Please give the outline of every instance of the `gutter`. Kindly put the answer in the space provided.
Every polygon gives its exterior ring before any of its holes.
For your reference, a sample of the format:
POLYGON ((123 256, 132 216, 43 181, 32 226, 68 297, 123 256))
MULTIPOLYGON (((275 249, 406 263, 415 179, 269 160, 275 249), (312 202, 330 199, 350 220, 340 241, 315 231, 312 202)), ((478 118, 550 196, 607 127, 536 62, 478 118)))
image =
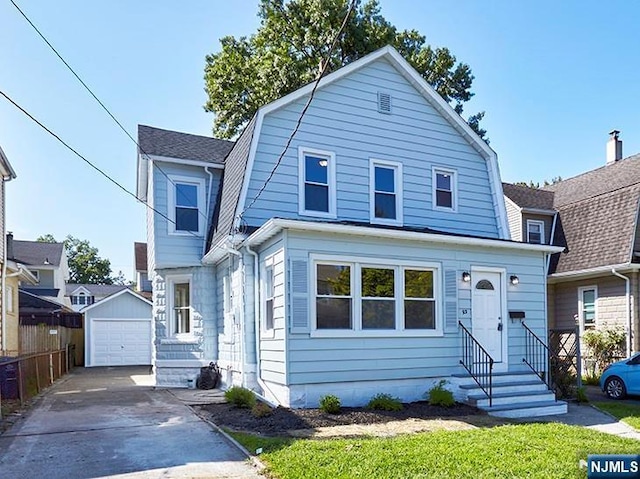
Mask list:
POLYGON ((640 264, 630 263, 622 263, 622 264, 602 266, 598 267, 560 273, 555 273, 548 276, 549 281, 556 282, 552 280, 574 279, 608 273, 613 269, 617 271, 621 270, 628 271, 640 271, 640 264))
POLYGON ((621 274, 617 272, 615 268, 611 268, 611 273, 615 276, 625 281, 626 295, 626 312, 627 320, 626 329, 627 357, 630 357, 631 353, 631 347, 632 321, 630 287, 630 278, 621 274))
MULTIPOLYGON (((210 171, 209 166, 205 166, 204 171, 208 174, 209 178, 209 185, 207 197, 207 202, 205 206, 205 212, 206 210, 205 217, 206 221, 209 221, 210 208, 211 202, 211 197, 213 178, 213 173, 210 171)), ((205 236, 205 240, 203 246, 203 251, 202 253, 204 257, 207 252, 207 239, 205 236)), ((210 225, 204 225, 208 227, 210 225)), ((200 219, 197 220, 200 221, 200 219)))

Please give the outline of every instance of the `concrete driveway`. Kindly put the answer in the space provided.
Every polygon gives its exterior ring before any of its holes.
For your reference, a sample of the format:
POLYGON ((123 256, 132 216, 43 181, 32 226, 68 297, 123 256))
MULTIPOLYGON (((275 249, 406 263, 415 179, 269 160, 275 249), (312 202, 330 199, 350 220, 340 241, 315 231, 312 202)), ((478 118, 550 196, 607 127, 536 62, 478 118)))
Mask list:
POLYGON ((85 479, 105 477, 132 478, 262 478, 244 456, 172 394, 165 390, 154 390, 147 368, 105 368, 77 369, 59 384, 53 386, 39 401, 26 417, 0 436, 0 476, 7 479, 33 477, 85 479))

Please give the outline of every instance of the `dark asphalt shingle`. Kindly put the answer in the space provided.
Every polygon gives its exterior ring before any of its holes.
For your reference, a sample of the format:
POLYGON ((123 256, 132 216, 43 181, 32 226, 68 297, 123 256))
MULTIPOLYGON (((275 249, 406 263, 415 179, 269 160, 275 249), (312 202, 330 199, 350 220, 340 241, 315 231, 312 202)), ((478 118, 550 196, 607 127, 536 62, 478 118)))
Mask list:
POLYGON ((553 210, 554 204, 554 196, 553 192, 543 190, 524 186, 507 183, 503 183, 503 191, 505 196, 522 208, 542 209, 547 210, 553 210))
POLYGON ((32 241, 13 240, 13 258, 9 258, 28 266, 43 266, 47 263, 52 266, 60 266, 64 247, 63 243, 51 243, 32 241))

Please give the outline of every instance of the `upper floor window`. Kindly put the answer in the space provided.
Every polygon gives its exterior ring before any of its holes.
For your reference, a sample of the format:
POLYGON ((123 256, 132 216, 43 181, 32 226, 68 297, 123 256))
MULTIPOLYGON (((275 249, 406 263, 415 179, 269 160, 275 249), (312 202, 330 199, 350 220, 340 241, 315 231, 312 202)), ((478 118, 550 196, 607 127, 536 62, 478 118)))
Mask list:
POLYGON ((455 170, 451 170, 439 168, 433 168, 433 177, 432 175, 433 189, 432 198, 434 209, 453 211, 457 211, 457 175, 455 170))
POLYGON ((79 292, 77 295, 71 296, 71 303, 74 305, 80 305, 84 306, 86 305, 90 305, 94 303, 94 297, 86 294, 83 292, 79 292))
POLYGON ((204 180, 196 178, 181 177, 171 176, 168 182, 169 228, 169 232, 175 234, 195 234, 202 235, 203 225, 205 185, 204 180))
POLYGON ((375 223, 398 225, 402 225, 402 164, 394 162, 375 160, 370 160, 370 222, 375 223))
POLYGON ((299 189, 299 213, 303 215, 327 217, 336 217, 335 155, 333 153, 299 147, 299 170, 300 174, 299 189))
POLYGON ((527 220, 527 242, 537 244, 544 244, 545 240, 544 233, 544 222, 537 220, 527 220))

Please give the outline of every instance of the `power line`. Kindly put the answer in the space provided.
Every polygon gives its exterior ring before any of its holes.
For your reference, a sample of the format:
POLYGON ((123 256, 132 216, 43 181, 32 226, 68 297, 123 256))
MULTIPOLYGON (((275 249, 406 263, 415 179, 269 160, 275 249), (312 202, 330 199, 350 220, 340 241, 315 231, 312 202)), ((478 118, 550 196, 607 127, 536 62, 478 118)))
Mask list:
MULTIPOLYGON (((5 91, 0 90, 0 94, 15 107, 44 130, 52 136, 73 153, 104 177, 128 195, 132 197, 138 202, 143 204, 148 208, 162 217, 176 226, 176 222, 144 201, 140 199, 132 192, 127 189, 101 169, 81 154, 45 125, 36 118, 4 92, 5 91)), ((193 235, 198 237, 194 232, 188 231, 193 235)))
MULTIPOLYGON (((159 170, 174 187, 178 186, 157 163, 153 161, 149 154, 147 154, 137 141, 92 90, 82 79, 51 43, 18 5, 14 0, 10 0, 13 5, 40 37, 61 61, 73 75, 117 125, 137 146, 140 152, 151 162, 153 166, 159 170)), ((198 213, 208 222, 209 220, 203 212, 198 207, 198 213)), ((176 194, 182 195, 183 199, 188 199, 184 193, 176 189, 176 194)))
POLYGON ((332 53, 347 24, 348 20, 356 6, 357 0, 351 0, 348 10, 338 31, 334 37, 331 43, 325 59, 322 63, 322 69, 315 82, 308 99, 297 120, 296 125, 289 137, 273 168, 260 189, 247 206, 237 216, 234 220, 239 221, 247 210, 251 208, 265 190, 268 184, 272 179, 277 169, 281 163, 295 136, 301 125, 303 118, 311 104, 320 81, 324 76, 330 63, 332 53))

